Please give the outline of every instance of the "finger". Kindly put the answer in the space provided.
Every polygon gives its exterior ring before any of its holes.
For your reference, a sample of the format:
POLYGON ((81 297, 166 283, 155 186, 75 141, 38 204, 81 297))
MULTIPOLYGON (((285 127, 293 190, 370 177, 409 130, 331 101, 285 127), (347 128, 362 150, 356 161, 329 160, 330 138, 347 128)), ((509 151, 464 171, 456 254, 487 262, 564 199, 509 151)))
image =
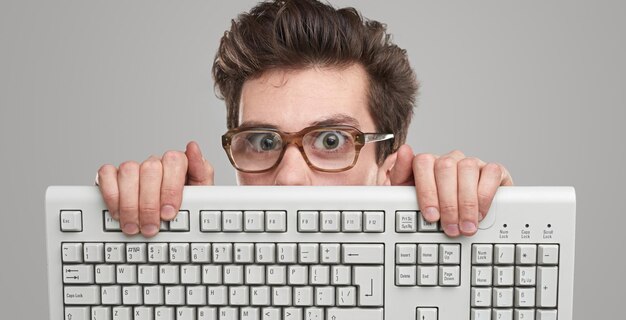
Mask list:
POLYGON ((183 189, 187 172, 187 158, 184 153, 177 151, 167 151, 162 158, 163 175, 160 194, 161 206, 160 217, 165 220, 172 220, 177 214, 181 206, 183 189))
POLYGON ((192 141, 188 143, 185 153, 187 157, 189 166, 187 174, 187 184, 192 185, 214 185, 214 169, 210 164, 202 155, 200 148, 197 143, 192 141))
POLYGON ((158 233, 160 224, 160 196, 163 171, 161 161, 156 157, 152 156, 141 164, 139 174, 139 215, 140 231, 144 236, 151 237, 158 233))
POLYGON ((435 162, 437 158, 435 155, 429 154, 417 154, 413 160, 413 171, 415 175, 415 183, 419 207, 423 216, 427 221, 432 222, 438 221, 440 217, 439 208, 439 201, 434 170, 435 162))
POLYGON ((479 215, 478 196, 477 194, 480 171, 480 161, 475 158, 465 158, 458 162, 458 194, 459 216, 459 222, 460 230, 463 235, 469 236, 475 234, 477 230, 479 215))
POLYGON ((480 176, 478 186, 478 197, 479 211, 482 220, 486 216, 488 212, 498 187, 501 185, 507 186, 512 185, 512 179, 509 173, 503 166, 496 163, 488 163, 481 168, 480 176))
POLYGON ((391 170, 390 177, 391 185, 399 186, 400 185, 413 185, 414 183, 412 164, 414 156, 413 152, 410 146, 405 144, 400 147, 397 151, 397 156, 395 164, 391 170))
POLYGON ((435 161, 435 177, 439 202, 439 209, 441 217, 441 223, 446 234, 453 237, 459 235, 457 191, 457 160, 451 156, 446 156, 440 158, 435 161))
POLYGON ((98 175, 97 180, 100 191, 103 197, 103 199, 110 214, 113 219, 119 219, 119 199, 118 178, 117 180, 118 171, 116 167, 112 165, 103 165, 98 171, 98 175))
POLYGON ((124 233, 132 235, 139 232, 138 209, 139 187, 139 164, 133 161, 129 161, 121 164, 118 171, 118 183, 120 194, 119 202, 120 224, 124 233))

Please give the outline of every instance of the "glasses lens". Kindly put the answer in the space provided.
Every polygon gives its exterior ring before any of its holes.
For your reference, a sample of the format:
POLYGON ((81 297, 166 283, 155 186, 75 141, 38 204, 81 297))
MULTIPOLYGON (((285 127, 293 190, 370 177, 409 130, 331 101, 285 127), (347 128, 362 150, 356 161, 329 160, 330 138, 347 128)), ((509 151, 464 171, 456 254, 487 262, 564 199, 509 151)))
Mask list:
POLYGON ((258 171, 267 169, 271 167, 277 162, 282 150, 283 146, 282 140, 279 134, 269 131, 244 131, 234 135, 231 140, 231 155, 236 167, 242 170, 251 171, 258 171))
POLYGON ((319 129, 307 133, 303 138, 303 146, 307 157, 312 164, 320 169, 333 170, 339 170, 351 166, 355 159, 356 153, 355 142, 353 136, 349 131, 338 129, 319 129))

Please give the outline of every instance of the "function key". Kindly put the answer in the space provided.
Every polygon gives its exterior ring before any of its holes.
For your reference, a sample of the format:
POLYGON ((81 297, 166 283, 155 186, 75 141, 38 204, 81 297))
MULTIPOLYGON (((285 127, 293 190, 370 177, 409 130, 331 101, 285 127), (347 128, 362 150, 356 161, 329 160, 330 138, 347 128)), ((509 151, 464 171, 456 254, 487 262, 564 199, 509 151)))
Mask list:
POLYGON ((417 211, 396 211, 396 232, 401 233, 410 233, 417 232, 417 211))
POLYGON ((337 232, 341 231, 341 215, 340 211, 320 211, 321 219, 321 232, 337 232))
POLYGON ((287 232, 287 220, 286 211, 265 211, 265 230, 268 232, 287 232))
POLYGON ((244 231, 249 232, 264 232, 264 211, 244 211, 244 217, 245 221, 244 226, 244 231))
POLYGON ((222 230, 225 232, 241 232, 243 229, 242 221, 243 219, 243 211, 222 211, 222 230))
POLYGON ((384 232, 385 228, 385 220, 384 211, 363 211, 364 219, 364 231, 374 233, 380 233, 384 232))
POLYGON ((104 220, 104 230, 107 231, 121 231, 121 229, 120 224, 118 220, 113 219, 108 210, 104 210, 103 212, 104 220))
POLYGON ((66 232, 81 232, 83 228, 82 227, 82 211, 78 210, 61 210, 60 213, 61 231, 66 232))
POLYGON ((319 232, 319 218, 318 211, 298 211, 298 232, 319 232))
POLYGON ((222 223, 221 225, 222 220, 220 211, 216 211, 202 210, 200 213, 200 232, 220 232, 222 229, 222 223))
POLYGON ((170 221, 169 226, 169 230, 172 231, 188 231, 190 230, 189 223, 189 211, 183 210, 181 210, 176 216, 173 220, 170 221))
POLYGON ((342 211, 342 232, 362 232, 362 211, 342 211))

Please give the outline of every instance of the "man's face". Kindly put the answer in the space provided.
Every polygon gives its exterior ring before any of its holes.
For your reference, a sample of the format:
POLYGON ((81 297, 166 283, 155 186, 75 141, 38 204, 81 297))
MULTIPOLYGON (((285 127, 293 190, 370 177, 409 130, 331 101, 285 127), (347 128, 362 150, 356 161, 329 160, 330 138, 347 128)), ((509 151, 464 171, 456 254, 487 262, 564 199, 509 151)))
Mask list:
MULTIPOLYGON (((364 132, 376 132, 375 125, 368 109, 367 88, 367 74, 360 65, 353 65, 347 68, 313 68, 294 70, 275 70, 266 72, 257 78, 248 80, 243 85, 240 103, 239 118, 239 126, 254 127, 273 127, 284 132, 297 132, 306 127, 317 125, 350 125, 364 132)), ((321 172, 310 168, 296 146, 292 145, 287 146, 284 156, 276 168, 264 173, 249 173, 237 172, 238 183, 242 185, 366 185, 387 184, 385 165, 378 167, 376 160, 376 144, 370 143, 362 148, 355 166, 347 171, 335 173, 321 172)))

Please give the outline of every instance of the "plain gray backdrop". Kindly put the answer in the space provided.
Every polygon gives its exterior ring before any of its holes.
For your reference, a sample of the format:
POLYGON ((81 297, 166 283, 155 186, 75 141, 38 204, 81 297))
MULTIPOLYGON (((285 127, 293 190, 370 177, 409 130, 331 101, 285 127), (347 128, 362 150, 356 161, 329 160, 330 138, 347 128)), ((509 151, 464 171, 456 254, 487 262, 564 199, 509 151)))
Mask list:
MULTIPOLYGON (((446 153, 456 148, 484 160, 501 162, 510 170, 517 185, 572 185, 578 193, 575 293, 575 319, 615 319, 622 309, 624 294, 624 208, 625 150, 626 60, 626 2, 620 1, 332 1, 337 6, 356 6, 366 17, 386 22, 397 44, 407 50, 422 87, 408 142, 416 152, 446 153)), ((45 188, 50 185, 90 185, 99 166, 106 163, 118 164, 125 160, 142 160, 170 149, 183 149, 187 140, 197 140, 216 170, 216 184, 235 184, 234 173, 221 149, 219 136, 225 131, 225 106, 215 97, 210 69, 217 45, 231 18, 250 8, 256 1, 0 1, 0 113, 1 171, 0 319, 47 319, 45 240, 43 221, 45 188)))

